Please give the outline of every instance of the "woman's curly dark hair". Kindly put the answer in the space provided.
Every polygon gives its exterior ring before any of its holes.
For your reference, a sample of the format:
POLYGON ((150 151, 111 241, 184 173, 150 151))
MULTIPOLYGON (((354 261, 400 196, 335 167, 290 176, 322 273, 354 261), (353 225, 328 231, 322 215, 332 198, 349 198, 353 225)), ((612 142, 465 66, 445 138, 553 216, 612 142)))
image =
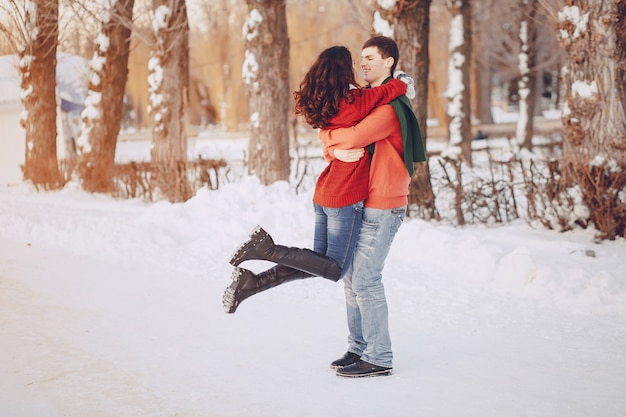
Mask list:
POLYGON ((314 128, 322 128, 328 125, 329 120, 337 114, 343 99, 351 104, 354 100, 353 91, 350 86, 358 87, 354 74, 352 58, 348 48, 341 46, 333 46, 323 51, 309 70, 300 84, 299 90, 293 93, 295 101, 295 114, 304 116, 307 123, 314 128))

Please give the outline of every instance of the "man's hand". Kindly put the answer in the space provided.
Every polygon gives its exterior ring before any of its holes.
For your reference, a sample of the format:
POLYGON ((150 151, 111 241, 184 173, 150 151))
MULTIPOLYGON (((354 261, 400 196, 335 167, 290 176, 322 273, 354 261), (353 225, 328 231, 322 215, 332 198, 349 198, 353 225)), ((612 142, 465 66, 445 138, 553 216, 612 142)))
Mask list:
POLYGON ((358 161, 365 153, 364 148, 360 148, 356 149, 346 150, 337 149, 333 149, 333 153, 335 158, 343 162, 347 162, 349 163, 358 161))

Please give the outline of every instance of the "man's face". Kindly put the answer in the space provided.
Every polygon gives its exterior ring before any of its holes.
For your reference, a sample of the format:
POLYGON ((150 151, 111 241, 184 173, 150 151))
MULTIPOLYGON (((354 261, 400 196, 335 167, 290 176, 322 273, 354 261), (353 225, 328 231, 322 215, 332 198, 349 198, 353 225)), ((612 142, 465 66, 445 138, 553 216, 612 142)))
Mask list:
POLYGON ((363 71, 363 79, 369 84, 373 86, 380 86, 384 80, 391 75, 390 71, 393 64, 393 58, 391 57, 384 59, 380 54, 377 47, 367 47, 362 50, 361 57, 361 67, 363 71))

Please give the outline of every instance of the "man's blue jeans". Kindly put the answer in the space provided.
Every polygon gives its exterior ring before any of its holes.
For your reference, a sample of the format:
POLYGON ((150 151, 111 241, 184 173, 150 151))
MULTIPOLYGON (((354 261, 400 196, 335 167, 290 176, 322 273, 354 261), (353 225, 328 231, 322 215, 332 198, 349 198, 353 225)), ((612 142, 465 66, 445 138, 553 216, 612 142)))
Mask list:
POLYGON ((327 256, 335 261, 345 271, 345 267, 351 262, 361 226, 363 213, 363 201, 351 205, 339 208, 334 208, 324 207, 314 203, 315 217, 314 244, 314 251, 327 256))
POLYGON ((349 335, 348 342, 348 351, 361 355, 362 360, 375 365, 387 367, 392 367, 393 354, 391 348, 391 342, 388 327, 388 309, 382 279, 382 271, 393 240, 405 217, 406 207, 387 210, 365 208, 360 232, 351 264, 346 264, 343 274, 344 278, 349 335))

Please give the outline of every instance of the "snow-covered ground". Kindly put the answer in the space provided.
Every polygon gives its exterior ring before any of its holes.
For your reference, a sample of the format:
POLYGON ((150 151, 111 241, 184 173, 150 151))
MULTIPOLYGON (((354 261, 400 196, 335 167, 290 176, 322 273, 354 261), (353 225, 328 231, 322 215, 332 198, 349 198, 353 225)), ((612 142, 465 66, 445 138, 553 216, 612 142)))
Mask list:
MULTIPOLYGON (((353 380, 337 377, 327 366, 347 348, 343 287, 318 278, 287 284, 246 300, 233 316, 223 313, 221 294, 230 281, 229 255, 259 223, 281 244, 311 247, 313 232, 311 190, 297 194, 284 182, 265 187, 249 176, 213 191, 204 189, 185 204, 120 200, 83 193, 71 184, 60 192, 37 193, 26 184, 0 187, 0 416, 5 417, 166 417, 446 416, 455 417, 599 417, 626 416, 626 240, 595 242, 591 229, 564 233, 534 229, 522 222, 500 227, 452 227, 410 218, 399 230, 384 270, 394 354, 394 376, 353 380)), ((270 264, 257 260, 243 265, 259 272, 270 264)), ((145 151, 128 144, 120 158, 145 151)), ((212 148, 200 137, 195 149, 212 148)))

